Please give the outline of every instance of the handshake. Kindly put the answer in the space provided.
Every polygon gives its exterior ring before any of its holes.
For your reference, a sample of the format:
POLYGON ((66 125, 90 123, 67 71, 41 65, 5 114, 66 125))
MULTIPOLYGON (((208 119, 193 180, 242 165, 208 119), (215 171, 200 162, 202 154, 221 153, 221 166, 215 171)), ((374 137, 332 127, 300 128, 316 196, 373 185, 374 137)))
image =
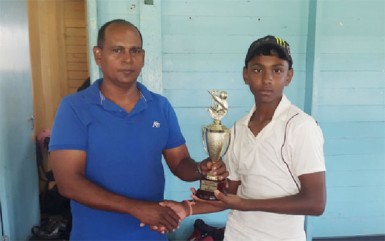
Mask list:
MULTIPOLYGON (((221 211, 226 209, 226 195, 218 190, 214 191, 217 201, 209 201, 201 199, 196 196, 196 189, 192 188, 192 195, 193 200, 185 200, 180 202, 169 200, 165 200, 158 203, 159 207, 165 211, 161 216, 160 222, 155 225, 150 225, 150 227, 153 231, 157 231, 163 234, 170 232, 174 232, 179 227, 181 222, 186 218, 194 214, 198 214, 210 212, 217 211, 221 211)), ((143 227, 147 224, 141 222, 140 226, 143 227)))
MULTIPOLYGON (((213 190, 213 194, 216 200, 210 199, 208 200, 202 199, 200 195, 197 195, 197 190, 193 188, 191 189, 192 193, 192 200, 185 200, 180 202, 169 200, 165 200, 158 203, 151 202, 147 202, 143 205, 140 205, 138 209, 138 214, 137 218, 141 221, 140 226, 142 227, 149 225, 152 230, 157 231, 163 234, 168 232, 172 232, 179 228, 180 224, 185 218, 194 214, 200 214, 221 211, 227 209, 229 202, 234 195, 229 195, 225 192, 228 185, 224 185, 223 192, 215 189, 213 190)), ((222 183, 227 183, 226 179, 228 175, 226 168, 222 160, 212 163, 209 158, 200 163, 201 174, 205 175, 209 172, 216 177, 222 183)))

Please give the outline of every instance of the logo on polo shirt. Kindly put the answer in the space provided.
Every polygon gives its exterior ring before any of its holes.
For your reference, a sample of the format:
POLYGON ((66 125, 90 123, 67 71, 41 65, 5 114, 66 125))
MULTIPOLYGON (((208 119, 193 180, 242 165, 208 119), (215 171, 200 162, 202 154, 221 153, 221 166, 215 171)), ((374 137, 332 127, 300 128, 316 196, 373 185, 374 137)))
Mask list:
POLYGON ((160 127, 160 123, 158 121, 154 121, 152 127, 155 128, 159 128, 160 127))

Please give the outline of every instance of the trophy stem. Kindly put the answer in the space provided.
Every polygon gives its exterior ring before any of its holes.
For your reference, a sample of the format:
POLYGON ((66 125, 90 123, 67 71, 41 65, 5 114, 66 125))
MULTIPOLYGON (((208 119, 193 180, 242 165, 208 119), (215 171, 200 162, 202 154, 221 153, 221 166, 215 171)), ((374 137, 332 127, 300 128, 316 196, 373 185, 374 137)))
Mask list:
POLYGON ((211 181, 206 179, 202 179, 200 182, 200 189, 198 189, 196 194, 199 198, 210 201, 216 201, 217 199, 215 196, 214 192, 215 190, 219 190, 221 192, 226 194, 227 192, 226 186, 226 182, 225 180, 219 181, 211 181))
POLYGON ((210 174, 209 172, 206 176, 206 179, 209 180, 214 181, 218 181, 218 177, 210 174))

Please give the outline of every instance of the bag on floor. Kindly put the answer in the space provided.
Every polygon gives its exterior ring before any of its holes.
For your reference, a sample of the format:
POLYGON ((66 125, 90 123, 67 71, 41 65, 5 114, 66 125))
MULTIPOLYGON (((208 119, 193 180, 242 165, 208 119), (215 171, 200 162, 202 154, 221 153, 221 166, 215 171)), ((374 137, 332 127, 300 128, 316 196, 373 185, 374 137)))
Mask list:
POLYGON ((59 215, 55 215, 57 216, 48 216, 42 219, 41 225, 39 226, 34 226, 31 231, 32 233, 32 237, 28 240, 32 241, 43 240, 57 240, 64 241, 69 239, 70 231, 71 227, 69 226, 71 225, 68 219, 59 215))
POLYGON ((225 228, 220 228, 212 226, 207 224, 201 219, 196 219, 194 223, 194 228, 193 232, 187 240, 188 241, 222 241, 224 237, 224 232, 225 228))

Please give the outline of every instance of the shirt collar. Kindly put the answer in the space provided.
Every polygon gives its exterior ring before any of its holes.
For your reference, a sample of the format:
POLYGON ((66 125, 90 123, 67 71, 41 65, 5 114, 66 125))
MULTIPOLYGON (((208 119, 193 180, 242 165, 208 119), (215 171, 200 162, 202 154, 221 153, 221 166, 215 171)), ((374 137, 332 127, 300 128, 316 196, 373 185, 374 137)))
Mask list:
MULTIPOLYGON (((102 83, 103 79, 104 78, 99 78, 101 79, 96 80, 91 86, 84 90, 84 94, 88 103, 101 104, 106 99, 100 91, 100 84, 102 83)), ((146 102, 152 101, 152 95, 150 91, 142 84, 138 82, 137 81, 137 86, 141 94, 141 99, 142 99, 146 102)))
MULTIPOLYGON (((287 117, 283 114, 288 110, 289 107, 290 109, 291 104, 290 100, 284 95, 283 94, 281 100, 279 103, 274 113, 272 120, 274 120, 281 119, 283 120, 287 117)), ((256 109, 255 103, 244 120, 243 124, 247 126, 248 126, 248 124, 252 115, 256 109)))

